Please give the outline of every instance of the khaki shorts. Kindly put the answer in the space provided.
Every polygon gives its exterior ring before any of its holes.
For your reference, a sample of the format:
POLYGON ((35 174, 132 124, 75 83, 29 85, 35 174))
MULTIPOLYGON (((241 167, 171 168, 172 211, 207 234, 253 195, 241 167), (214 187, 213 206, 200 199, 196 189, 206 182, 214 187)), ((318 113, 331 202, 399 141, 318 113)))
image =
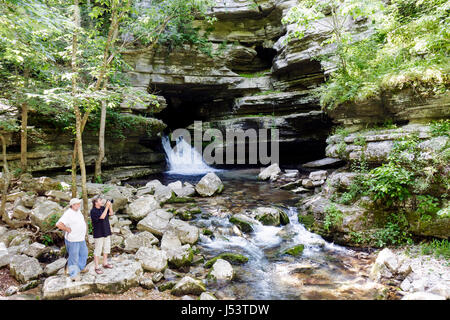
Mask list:
POLYGON ((103 254, 110 254, 111 248, 111 243, 110 236, 106 237, 98 238, 93 239, 95 240, 95 244, 94 255, 98 257, 100 257, 103 250, 103 254))

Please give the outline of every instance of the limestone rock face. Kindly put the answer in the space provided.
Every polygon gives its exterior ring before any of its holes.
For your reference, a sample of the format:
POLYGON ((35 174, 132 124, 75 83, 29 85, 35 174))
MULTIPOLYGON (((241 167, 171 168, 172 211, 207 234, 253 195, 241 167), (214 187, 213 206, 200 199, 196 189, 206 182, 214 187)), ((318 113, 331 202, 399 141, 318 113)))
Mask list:
POLYGON ((207 174, 196 184, 195 189, 199 195, 206 197, 207 196, 211 196, 217 193, 221 193, 224 187, 224 186, 220 178, 215 174, 211 172, 207 174))
POLYGON ((149 214, 137 224, 137 230, 148 231, 156 235, 161 236, 168 228, 169 223, 173 216, 173 214, 163 209, 158 209, 153 211, 149 214))
POLYGON ((131 288, 139 285, 139 278, 142 273, 141 263, 125 255, 110 259, 114 267, 113 269, 104 269, 104 273, 100 275, 96 274, 93 269, 93 264, 88 266, 89 272, 85 274, 81 274, 81 281, 73 282, 68 276, 51 276, 45 280, 42 291, 44 299, 66 299, 86 295, 92 293, 121 293, 131 288))
POLYGON ((160 208, 159 204, 155 197, 150 195, 146 195, 146 196, 141 197, 129 204, 126 210, 131 219, 138 220, 140 220, 144 218, 151 212, 155 211, 155 210, 160 208))

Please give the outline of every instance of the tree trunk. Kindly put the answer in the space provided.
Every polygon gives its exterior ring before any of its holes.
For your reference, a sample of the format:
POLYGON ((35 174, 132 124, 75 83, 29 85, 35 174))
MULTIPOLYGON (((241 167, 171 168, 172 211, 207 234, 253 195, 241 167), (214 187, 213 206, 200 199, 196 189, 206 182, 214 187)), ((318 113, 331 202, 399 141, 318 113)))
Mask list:
MULTIPOLYGON (((119 21, 119 16, 117 12, 118 9, 114 4, 111 8, 112 13, 111 18, 111 24, 109 29, 108 36, 104 52, 103 62, 100 76, 97 83, 96 87, 99 88, 101 83, 102 78, 105 77, 102 88, 106 90, 108 83, 108 79, 106 75, 108 67, 111 61, 110 57, 114 56, 109 54, 110 49, 112 52, 116 40, 118 35, 119 21)), ((98 155, 96 160, 95 167, 94 180, 101 181, 102 169, 102 162, 105 156, 105 138, 106 116, 107 110, 106 101, 102 99, 101 116, 100 121, 99 136, 99 140, 98 155)))
POLYGON ((10 175, 7 162, 6 153, 6 141, 3 135, 0 134, 0 137, 2 145, 3 170, 3 178, 4 182, 2 192, 0 209, 0 213, 3 220, 4 221, 9 224, 8 221, 10 220, 7 214, 6 209, 6 202, 10 181, 10 175))
POLYGON ((105 156, 105 137, 106 117, 106 113, 107 111, 106 106, 106 102, 102 100, 101 116, 100 120, 99 139, 98 157, 97 157, 95 165, 95 170, 94 179, 99 180, 101 179, 102 172, 101 170, 102 162, 105 156))
POLYGON ((28 106, 26 102, 22 104, 21 125, 21 168, 23 174, 27 171, 27 136, 28 114, 28 106))
MULTIPOLYGON (((21 117, 21 169, 24 174, 27 170, 27 133, 28 119, 28 104, 29 103, 25 102, 22 104, 21 117)), ((29 80, 30 69, 26 63, 24 69, 25 88, 28 88, 29 80)))
POLYGON ((71 171, 71 175, 72 179, 71 188, 72 198, 76 198, 77 196, 77 180, 76 176, 77 166, 77 151, 76 144, 75 142, 72 155, 72 159, 71 164, 72 162, 71 171))
POLYGON ((81 175, 81 181, 83 204, 83 212, 85 220, 87 224, 88 212, 88 202, 86 182, 86 171, 84 159, 82 140, 82 119, 81 112, 78 106, 78 102, 76 98, 77 92, 77 82, 78 72, 77 59, 78 41, 78 37, 80 25, 80 13, 79 2, 78 0, 74 0, 74 18, 75 30, 73 35, 72 46, 72 64, 71 62, 73 76, 72 77, 72 87, 73 105, 75 113, 76 119, 76 151, 78 158, 78 162, 80 167, 81 175))

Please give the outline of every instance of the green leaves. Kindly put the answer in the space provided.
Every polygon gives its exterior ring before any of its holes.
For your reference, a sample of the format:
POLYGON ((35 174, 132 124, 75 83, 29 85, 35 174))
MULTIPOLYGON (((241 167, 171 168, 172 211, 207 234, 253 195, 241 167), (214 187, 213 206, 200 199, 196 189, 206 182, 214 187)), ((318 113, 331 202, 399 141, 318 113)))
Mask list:
POLYGON ((383 91, 412 88, 416 94, 425 97, 438 94, 443 94, 448 90, 450 58, 450 47, 448 41, 450 34, 449 2, 444 0, 394 0, 386 5, 381 1, 363 0, 322 1, 310 0, 299 2, 282 21, 296 26, 286 37, 287 45, 293 37, 302 38, 307 35, 307 30, 313 28, 324 34, 329 31, 330 36, 322 42, 322 46, 336 44, 334 52, 316 57, 321 61, 336 65, 336 69, 331 75, 326 83, 319 88, 318 93, 322 106, 331 109, 347 102, 360 102, 378 98, 383 91), (366 20, 372 30, 367 38, 360 39, 352 36, 352 32, 346 28, 351 19, 366 20))
POLYGON ((396 201, 405 201, 411 194, 408 188, 413 182, 413 174, 404 168, 398 166, 391 162, 387 163, 370 171, 370 175, 371 176, 369 193, 370 192, 373 200, 381 200, 387 207, 391 207, 396 201))

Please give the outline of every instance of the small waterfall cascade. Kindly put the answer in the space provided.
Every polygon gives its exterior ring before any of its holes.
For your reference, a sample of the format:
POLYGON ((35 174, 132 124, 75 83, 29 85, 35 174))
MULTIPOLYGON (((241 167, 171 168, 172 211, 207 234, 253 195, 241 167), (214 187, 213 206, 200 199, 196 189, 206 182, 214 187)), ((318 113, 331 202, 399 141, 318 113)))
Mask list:
POLYGON ((166 156, 167 162, 169 166, 169 171, 167 172, 172 174, 187 175, 193 175, 204 174, 210 172, 221 171, 208 166, 205 162, 201 154, 194 148, 183 139, 183 137, 179 137, 174 148, 171 147, 170 141, 168 136, 164 136, 162 139, 162 143, 166 156))

